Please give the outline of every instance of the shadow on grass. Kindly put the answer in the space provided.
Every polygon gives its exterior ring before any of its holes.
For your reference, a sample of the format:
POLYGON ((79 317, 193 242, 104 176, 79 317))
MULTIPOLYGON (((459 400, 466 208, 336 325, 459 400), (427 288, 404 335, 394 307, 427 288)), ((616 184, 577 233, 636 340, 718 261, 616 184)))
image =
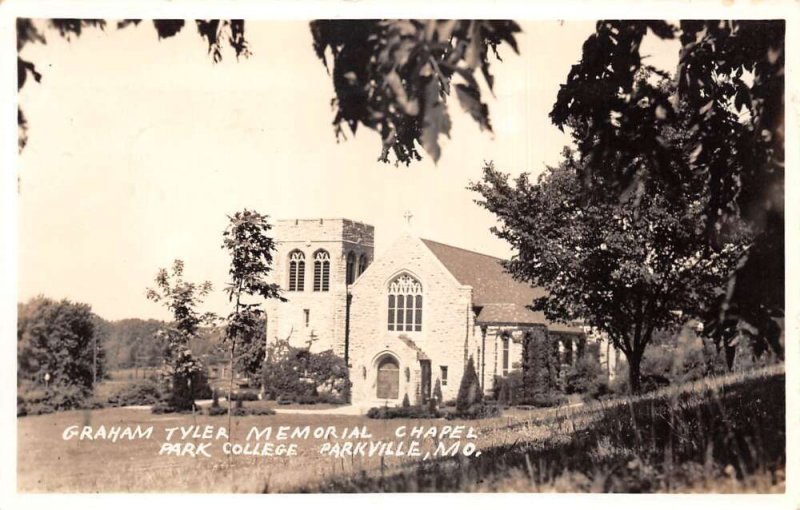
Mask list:
POLYGON ((779 490, 784 480, 785 452, 785 375, 782 367, 760 373, 697 383, 690 387, 626 400, 609 405, 592 406, 576 413, 508 425, 509 432, 521 425, 547 426, 551 433, 544 440, 520 442, 516 440, 484 450, 476 457, 448 457, 418 463, 385 475, 363 472, 354 476, 340 476, 317 484, 296 488, 295 492, 447 492, 460 491, 657 492, 763 492, 779 490))

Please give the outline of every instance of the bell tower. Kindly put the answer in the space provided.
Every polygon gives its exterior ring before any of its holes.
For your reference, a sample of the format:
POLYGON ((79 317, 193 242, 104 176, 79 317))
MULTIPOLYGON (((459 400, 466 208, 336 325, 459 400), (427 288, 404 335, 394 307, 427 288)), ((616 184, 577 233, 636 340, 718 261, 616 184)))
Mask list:
POLYGON ((348 286, 353 283, 374 259, 374 226, 346 219, 291 219, 277 221, 272 230, 277 247, 274 262, 273 281, 279 285, 287 302, 283 303, 273 300, 267 301, 267 344, 284 339, 297 348, 305 346, 314 352, 332 349, 337 356, 346 357, 347 304, 348 286))

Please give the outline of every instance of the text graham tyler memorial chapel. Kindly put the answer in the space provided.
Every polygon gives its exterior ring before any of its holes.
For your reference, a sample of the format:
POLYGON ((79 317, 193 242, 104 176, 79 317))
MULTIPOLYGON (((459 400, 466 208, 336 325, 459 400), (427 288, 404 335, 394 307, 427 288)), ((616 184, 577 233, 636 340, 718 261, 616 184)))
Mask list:
MULTIPOLYGON (((416 237, 407 231, 400 235, 382 255, 376 258, 374 249, 375 229, 371 225, 346 219, 278 219, 272 230, 277 246, 273 278, 279 284, 287 301, 270 300, 267 304, 267 343, 287 339, 292 346, 308 346, 313 353, 328 350, 345 359, 350 371, 353 404, 398 403, 407 395, 413 404, 428 401, 438 378, 444 400, 455 399, 469 357, 473 358, 482 389, 491 390, 496 377, 521 367, 524 336, 534 334, 557 336, 559 349, 574 361, 587 343, 585 328, 551 323, 540 313, 526 308, 545 291, 514 280, 503 268, 498 258, 416 237)), ((604 359, 605 347, 598 350, 604 359)))

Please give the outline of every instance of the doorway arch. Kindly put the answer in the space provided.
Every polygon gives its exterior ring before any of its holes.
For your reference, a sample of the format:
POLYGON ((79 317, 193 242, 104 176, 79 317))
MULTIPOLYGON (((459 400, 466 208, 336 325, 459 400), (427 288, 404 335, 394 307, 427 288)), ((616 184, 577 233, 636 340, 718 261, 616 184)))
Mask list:
POLYGON ((393 355, 385 354, 377 362, 376 396, 380 399, 399 399, 399 386, 400 378, 399 361, 393 355))

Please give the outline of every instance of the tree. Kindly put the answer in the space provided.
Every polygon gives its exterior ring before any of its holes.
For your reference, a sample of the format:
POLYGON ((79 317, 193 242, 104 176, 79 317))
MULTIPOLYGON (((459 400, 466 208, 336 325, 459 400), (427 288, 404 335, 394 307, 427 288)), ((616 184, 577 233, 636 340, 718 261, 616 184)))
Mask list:
POLYGON ((437 406, 443 404, 443 396, 440 379, 437 376, 434 386, 433 392, 433 396, 437 406))
POLYGON ((504 42, 517 52, 516 33, 521 30, 515 22, 506 20, 318 20, 311 23, 315 52, 328 68, 327 50, 332 54, 332 75, 336 96, 332 102, 336 109, 334 124, 337 137, 344 136, 342 123, 354 134, 360 124, 379 133, 382 139, 382 148, 379 161, 388 162, 392 151, 396 163, 408 164, 422 158, 416 147, 421 146, 435 162, 440 158, 439 135, 449 136, 451 124, 446 101, 453 87, 461 107, 484 129, 491 131, 488 107, 481 99, 481 91, 475 75, 480 70, 491 92, 494 80, 490 71, 489 50, 500 60, 497 47, 504 42))
MULTIPOLYGON (((272 268, 275 241, 268 235, 271 228, 267 216, 245 209, 229 217, 229 224, 223 234, 223 248, 229 252, 231 260, 229 272, 230 280, 225 290, 235 309, 227 316, 223 340, 228 346, 230 373, 228 400, 230 404, 233 387, 233 369, 235 360, 237 343, 244 345, 246 349, 259 338, 259 330, 263 329, 264 313, 260 302, 245 302, 249 299, 256 298, 286 300, 281 297, 278 284, 267 281, 272 268)), ((229 404, 228 415, 228 431, 231 424, 231 407, 229 404)))
POLYGON ((630 385, 633 391, 640 391, 640 362, 655 330, 675 328, 704 307, 725 285, 745 245, 743 241, 727 243, 718 250, 710 250, 702 237, 695 234, 704 228, 702 189, 695 189, 681 197, 665 195, 657 180, 648 180, 638 195, 638 206, 633 208, 619 202, 615 196, 596 197, 591 201, 582 200, 581 164, 566 150, 561 166, 547 169, 534 185, 524 173, 511 183, 508 177, 487 163, 482 181, 470 186, 482 196, 478 203, 497 216, 500 223, 493 233, 511 244, 517 253, 504 266, 517 279, 546 289, 547 295, 534 301, 531 308, 543 311, 548 319, 557 322, 581 321, 606 333, 628 359, 630 385))
POLYGON ((206 390, 200 385, 205 381, 203 364, 192 356, 189 342, 197 336, 200 325, 213 319, 213 314, 199 314, 196 309, 202 302, 202 298, 212 290, 211 282, 206 281, 199 285, 183 279, 184 263, 176 258, 170 272, 163 268, 158 271, 155 280, 155 288, 147 288, 147 298, 155 302, 161 302, 173 315, 173 322, 155 333, 163 343, 163 353, 165 369, 164 375, 169 387, 169 403, 177 409, 192 409, 194 405, 194 398, 198 391, 206 390))
POLYGON ((525 332, 523 343, 522 398, 526 403, 531 403, 549 396, 557 390, 558 378, 558 348, 557 344, 545 328, 536 328, 525 332))
POLYGON ((483 396, 475 366, 474 361, 472 356, 470 356, 467 363, 460 385, 456 401, 456 410, 459 412, 467 412, 476 404, 482 403, 483 396))
POLYGON ((703 228, 699 231, 710 250, 722 251, 736 231, 729 226, 743 220, 753 234, 753 240, 741 254, 737 269, 731 273, 729 284, 704 310, 705 333, 711 335, 733 360, 733 338, 743 330, 751 331, 759 352, 770 348, 782 357, 780 318, 784 316, 784 110, 785 20, 689 20, 676 25, 661 21, 602 20, 584 44, 581 60, 573 66, 550 114, 556 127, 569 128, 583 160, 582 191, 587 200, 612 193, 634 209, 636 191, 649 180, 658 180, 667 190, 679 191, 699 178, 708 192, 703 209, 703 228), (639 50, 643 37, 649 32, 664 40, 679 37, 680 45, 675 94, 654 86, 637 86, 641 69, 665 74, 645 64, 639 50), (661 127, 680 115, 686 119, 684 145, 692 156, 684 161, 684 151, 674 145, 677 140, 663 137, 661 127))
MULTIPOLYGON (((408 164, 422 158, 416 147, 421 146, 437 162, 441 153, 439 135, 449 136, 450 122, 446 101, 454 87, 460 106, 484 129, 491 131, 488 107, 481 99, 482 92, 475 75, 479 70, 491 92, 494 84, 489 58, 490 50, 499 61, 498 45, 505 43, 517 52, 516 34, 521 30, 515 22, 507 20, 318 20, 310 23, 315 52, 327 67, 326 51, 332 54, 332 76, 336 96, 331 102, 337 108, 333 124, 337 138, 344 136, 343 123, 355 134, 359 124, 378 132, 383 140, 379 161, 390 162, 389 153, 393 151, 396 163, 408 164)), ((233 50, 236 58, 250 56, 250 49, 245 37, 245 22, 241 20, 194 20, 197 31, 208 44, 208 51, 215 63, 221 61, 226 44, 233 50)), ((68 40, 79 37, 86 28, 107 29, 105 20, 79 19, 50 19, 45 27, 20 17, 17 21, 17 54, 29 43, 46 43, 46 27, 68 40)), ((191 23, 182 20, 153 20, 158 39, 171 38, 191 23)), ((18 90, 23 87, 29 76, 38 82, 42 80, 42 75, 33 63, 18 56, 18 90)), ((18 117, 20 151, 26 143, 27 121, 20 107, 18 117)), ((139 25, 142 20, 122 20, 115 25, 118 29, 139 25)))
POLYGON ((78 405, 93 392, 95 379, 102 378, 104 363, 102 340, 97 338, 95 318, 89 305, 65 300, 57 301, 40 296, 18 306, 17 356, 18 360, 18 384, 21 389, 25 387, 45 390, 45 398, 59 408, 68 408, 78 405))
POLYGON ((240 351, 235 360, 235 368, 238 373, 246 375, 251 382, 258 384, 262 378, 263 370, 266 357, 266 322, 263 318, 259 321, 259 325, 255 328, 252 340, 246 343, 240 344, 240 351))

